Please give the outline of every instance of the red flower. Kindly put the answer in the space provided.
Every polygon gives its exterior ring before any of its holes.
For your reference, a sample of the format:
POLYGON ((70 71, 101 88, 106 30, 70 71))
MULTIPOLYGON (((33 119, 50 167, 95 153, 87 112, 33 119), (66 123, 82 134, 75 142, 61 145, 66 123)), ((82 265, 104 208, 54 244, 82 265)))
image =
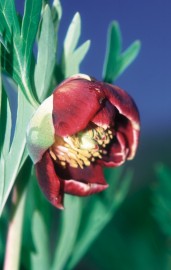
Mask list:
POLYGON ((34 115, 30 122, 27 133, 28 150, 35 164, 37 177, 41 188, 49 201, 55 206, 59 208, 63 208, 63 199, 64 193, 80 196, 85 196, 102 191, 108 187, 103 175, 103 167, 114 167, 119 166, 124 163, 126 159, 131 159, 134 157, 138 143, 140 124, 138 110, 132 98, 123 90, 116 86, 102 82, 83 74, 78 74, 66 80, 58 86, 50 97, 43 102, 34 115))

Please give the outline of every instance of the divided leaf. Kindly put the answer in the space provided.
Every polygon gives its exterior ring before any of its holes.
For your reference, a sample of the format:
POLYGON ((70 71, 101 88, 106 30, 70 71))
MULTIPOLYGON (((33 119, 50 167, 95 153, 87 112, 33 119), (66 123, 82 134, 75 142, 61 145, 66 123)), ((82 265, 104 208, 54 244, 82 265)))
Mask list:
POLYGON ((77 237, 82 211, 82 203, 81 198, 77 197, 67 196, 65 196, 65 209, 62 214, 61 226, 60 235, 59 241, 56 248, 55 253, 54 261, 52 266, 52 270, 57 270, 64 269, 65 266, 72 253, 75 242, 77 237))
POLYGON ((82 61, 86 54, 90 46, 90 41, 86 42, 76 49, 80 37, 81 29, 81 21, 79 13, 76 13, 69 27, 65 38, 63 51, 62 62, 62 70, 64 75, 65 73, 65 78, 70 76, 74 74, 75 73, 79 73, 79 69, 81 61, 82 61))
POLYGON ((119 56, 121 52, 122 42, 121 37, 121 33, 119 25, 116 21, 113 21, 109 27, 108 31, 107 44, 105 60, 103 70, 103 77, 106 82, 112 82, 114 75, 114 68, 115 67, 118 60, 118 56, 119 56))
POLYGON ((9 152, 10 145, 11 131, 12 124, 11 121, 11 112, 9 104, 9 102, 4 86, 2 86, 0 92, 1 97, 0 100, 0 131, 1 129, 0 136, 0 157, 2 154, 2 157, 6 157, 9 152))
MULTIPOLYGON (((0 128, 4 131, 0 133, 0 151, 2 148, 2 153, 0 161, 1 180, 0 183, 0 214, 3 209, 13 185, 19 172, 27 157, 26 140, 26 129, 31 116, 39 104, 34 98, 31 73, 31 68, 33 57, 33 47, 35 38, 38 28, 40 17, 42 11, 42 19, 38 44, 38 54, 37 61, 35 65, 34 76, 35 88, 37 96, 40 102, 44 100, 48 95, 54 73, 54 68, 58 67, 65 78, 79 72, 80 64, 85 56, 90 46, 89 40, 78 46, 81 30, 81 21, 79 13, 76 13, 69 27, 64 43, 62 59, 60 64, 55 66, 57 41, 56 37, 62 13, 61 5, 59 0, 54 0, 52 6, 51 10, 47 4, 42 10, 42 0, 26 0, 24 14, 21 24, 21 33, 19 20, 13 0, 1 0, 0 3, 0 41, 3 45, 2 50, 2 64, 3 70, 9 74, 17 83, 22 91, 18 91, 18 104, 17 117, 14 135, 12 138, 11 111, 9 101, 3 86, 0 90, 0 128)), ((70 196, 66 196, 65 206, 66 210, 61 214, 61 232, 58 245, 56 246, 52 269, 56 270, 65 269, 73 269, 77 263, 85 254, 92 243, 112 218, 117 209, 124 199, 127 193, 132 175, 128 171, 124 176, 122 182, 118 184, 121 178, 122 173, 122 169, 109 170, 108 168, 106 177, 111 186, 106 192, 85 199, 85 204, 83 208, 82 199, 70 196)), ((51 207, 41 196, 36 190, 35 186, 32 186, 28 199, 30 203, 25 215, 26 223, 30 225, 31 242, 29 239, 29 245, 33 244, 34 247, 28 251, 29 262, 32 269, 50 269, 49 235, 51 207)), ((139 42, 135 42, 123 53, 121 53, 121 35, 118 23, 114 22, 109 29, 108 48, 106 55, 104 71, 104 80, 110 82, 120 75, 136 57, 139 51, 140 46, 139 42)), ((31 175, 31 180, 35 181, 35 175, 31 175)))
POLYGON ((7 95, 2 84, 2 78, 0 73, 0 170, 1 174, 0 185, 0 205, 2 204, 5 184, 5 161, 7 154, 8 156, 10 146, 11 128, 11 112, 7 95))
POLYGON ((32 234, 33 238, 35 251, 34 250, 31 254, 31 269, 33 270, 42 269, 40 270, 45 270, 50 269, 49 246, 49 236, 47 233, 46 227, 44 221, 42 217, 42 213, 41 213, 37 210, 38 211, 35 210, 32 217, 32 222, 31 226, 32 230, 32 234))
POLYGON ((11 39, 11 35, 14 33, 16 33, 16 35, 19 35, 20 33, 19 21, 18 20, 15 8, 15 5, 13 0, 1 0, 0 3, 0 16, 2 20, 1 26, 0 27, 0 31, 5 31, 5 35, 7 35, 8 39, 9 43, 11 39))
POLYGON ((59 0, 54 0, 52 6, 52 17, 54 25, 54 26, 55 31, 57 34, 59 25, 62 15, 62 8, 59 0))
POLYGON ((46 5, 43 12, 41 28, 40 34, 38 42, 38 50, 37 63, 36 63, 34 76, 35 84, 36 91, 39 98, 40 103, 41 102, 47 97, 53 73, 56 60, 56 38, 53 21, 52 20, 52 16, 51 11, 48 5, 46 5))
POLYGON ((27 270, 29 264, 29 269, 35 270, 40 269, 45 270, 50 268, 50 258, 51 254, 50 245, 50 236, 51 226, 54 216, 53 218, 52 212, 53 208, 49 203, 44 197, 39 188, 33 168, 32 167, 32 172, 29 181, 28 190, 26 200, 29 204, 27 202, 25 209, 24 221, 23 236, 22 256, 21 257, 22 263, 27 270))
POLYGON ((0 27, 0 33, 3 38, 5 44, 7 44, 8 51, 4 48, 2 48, 2 66, 3 70, 9 74, 15 81, 20 87, 28 101, 34 106, 36 107, 37 103, 33 94, 33 90, 31 86, 30 71, 31 63, 33 55, 32 54, 33 43, 37 32, 38 24, 40 17, 42 2, 41 0, 33 1, 35 0, 27 0, 25 4, 25 11, 23 19, 20 34, 20 29, 18 17, 15 9, 14 0, 2 0, 0 3, 0 18, 1 22, 0 27))
POLYGON ((22 69, 26 71, 29 71, 29 68, 31 64, 32 54, 32 50, 34 41, 37 33, 39 21, 40 19, 40 14, 42 6, 42 1, 40 0, 26 0, 25 2, 25 6, 24 15, 22 20, 21 33, 21 37, 23 60, 23 65, 22 69))
POLYGON ((5 170, 4 166, 5 168, 5 163, 3 157, 1 157, 0 160, 0 170, 1 174, 0 189, 0 205, 2 204, 4 191, 5 181, 5 170))
POLYGON ((132 173, 129 171, 126 172, 124 176, 122 174, 122 168, 114 169, 116 170, 110 169, 106 169, 106 178, 108 183, 110 183, 110 187, 102 193, 95 196, 95 195, 89 198, 87 198, 82 215, 81 224, 78 235, 77 236, 77 240, 71 254, 70 260, 67 264, 66 269, 74 269, 75 266, 81 259, 85 254, 91 245, 101 232, 106 225, 107 225, 114 215, 119 206, 124 199, 128 191, 132 177, 132 173), (120 184, 119 183, 121 180, 121 175, 123 178, 120 184))
POLYGON ((66 59, 68 57, 72 54, 76 47, 79 40, 80 35, 81 31, 81 19, 79 13, 76 13, 68 29, 67 35, 66 35, 64 43, 64 51, 66 59))
POLYGON ((31 75, 30 70, 33 57, 33 46, 38 27, 42 5, 42 0, 25 0, 25 8, 24 15, 21 21, 21 32, 20 27, 19 17, 16 12, 15 7, 15 1, 11 0, 2 0, 0 3, 0 21, 1 19, 0 30, 1 54, 1 62, 2 70, 6 72, 18 85, 18 107, 16 124, 11 123, 11 115, 13 115, 12 107, 3 86, 1 87, 0 94, 0 109, 1 113, 0 118, 0 126, 2 131, 0 135, 0 143, 1 157, 2 159, 0 163, 2 175, 1 174, 0 207, 0 213, 1 213, 11 190, 17 175, 28 154, 26 150, 26 128, 30 117, 38 105, 33 93, 33 88, 31 85, 31 75), (13 131, 14 125, 15 127, 15 131, 13 131))
MULTIPOLYGON (((1 214, 4 206, 11 190, 17 175, 18 174, 21 163, 24 162, 23 158, 23 154, 25 160, 27 156, 28 155, 24 155, 25 152, 26 142, 25 134, 26 136, 26 128, 28 124, 28 122, 34 110, 32 106, 30 106, 26 99, 21 91, 18 91, 18 107, 16 125, 14 136, 10 147, 9 153, 5 155, 4 172, 4 186, 1 199, 0 210, 0 214, 1 214)), ((12 131, 10 127, 10 135, 12 131)), ((7 133, 8 135, 9 133, 9 129, 7 133)))
POLYGON ((127 50, 122 53, 121 54, 122 44, 122 39, 119 24, 115 21, 110 24, 108 32, 107 45, 107 46, 104 64, 103 71, 103 80, 109 83, 111 83, 117 79, 133 61, 134 61, 138 54, 141 46, 140 41, 136 41, 132 44, 130 46, 127 50))
POLYGON ((122 53, 119 63, 118 75, 116 76, 120 76, 126 69, 136 58, 139 53, 141 44, 139 40, 138 40, 134 42, 122 53))

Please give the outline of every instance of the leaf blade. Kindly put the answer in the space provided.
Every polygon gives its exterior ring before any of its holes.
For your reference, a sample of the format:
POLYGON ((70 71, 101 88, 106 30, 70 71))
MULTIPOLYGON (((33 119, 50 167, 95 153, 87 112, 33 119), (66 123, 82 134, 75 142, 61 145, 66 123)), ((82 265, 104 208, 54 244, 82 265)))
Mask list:
POLYGON ((39 3, 39 8, 41 11, 41 0, 35 1, 27 1, 28 4, 25 6, 30 7, 30 2, 35 10, 29 10, 29 8, 26 9, 26 12, 22 22, 22 26, 25 26, 24 33, 20 34, 20 27, 13 0, 2 0, 0 3, 0 19, 2 23, 0 26, 1 35, 8 46, 8 52, 4 49, 2 52, 2 66, 3 70, 9 74, 15 81, 19 85, 25 96, 32 105, 36 107, 37 106, 37 102, 34 96, 30 81, 30 67, 32 56, 32 52, 33 44, 37 30, 39 19, 38 19, 40 14, 36 13, 36 7, 39 3), (26 25, 28 28, 26 29, 26 25))
POLYGON ((88 50, 90 45, 90 41, 89 40, 83 43, 80 47, 76 49, 80 36, 81 32, 81 19, 79 13, 76 13, 70 25, 69 26, 64 42, 63 52, 62 59, 61 68, 62 66, 62 74, 64 75, 64 79, 74 74, 79 72, 79 68, 80 64, 88 50))
POLYGON ((80 222, 81 215, 82 209, 81 201, 79 197, 66 196, 65 201, 65 209, 63 213, 62 220, 62 227, 61 236, 59 240, 59 243, 56 249, 54 261, 52 266, 52 270, 60 270, 64 268, 71 254, 76 238, 80 222), (72 227, 72 232, 71 230, 72 227))
MULTIPOLYGON (((29 264, 29 269, 35 270, 40 269, 45 270, 50 269, 50 257, 51 253, 50 244, 50 237, 52 225, 52 221, 54 220, 54 216, 55 212, 53 208, 50 203, 46 200, 41 191, 38 185, 36 177, 34 167, 33 169, 33 165, 30 177, 28 180, 28 190, 26 200, 29 204, 27 202, 25 209, 24 221, 23 232, 23 246, 22 250, 23 254, 21 255, 22 265, 27 269, 29 264)), ((31 160, 29 159, 30 162, 32 166, 31 160)))
MULTIPOLYGON (((4 172, 5 176, 5 182, 3 196, 2 201, 0 207, 0 214, 1 214, 5 204, 13 185, 17 175, 19 169, 23 154, 25 150, 26 144, 26 140, 25 135, 27 125, 30 118, 30 117, 34 111, 33 107, 29 105, 22 92, 20 90, 18 93, 18 100, 19 98, 18 105, 17 118, 16 123, 16 127, 12 143, 11 144, 10 150, 6 159, 4 172)), ((24 156, 26 158, 28 154, 24 156)))
POLYGON ((103 73, 102 75, 105 82, 111 83, 117 79, 133 61, 134 61, 138 54, 140 50, 141 46, 141 44, 139 40, 137 40, 130 45, 122 54, 121 52, 122 46, 121 41, 122 37, 121 35, 121 31, 118 23, 114 21, 109 27, 108 33, 107 46, 106 52, 103 69, 103 73))
POLYGON ((49 269, 50 265, 50 259, 48 255, 48 247, 49 249, 48 237, 46 227, 41 214, 38 210, 35 210, 33 214, 32 223, 32 227, 31 225, 32 231, 32 235, 34 240, 35 252, 32 252, 31 257, 31 269, 33 270, 40 269, 45 270, 49 269))
POLYGON ((70 25, 67 32, 64 42, 64 51, 65 57, 67 57, 73 52, 76 47, 80 36, 81 30, 81 21, 79 13, 77 12, 74 16, 70 25))
POLYGON ((139 40, 138 40, 134 42, 122 53, 121 58, 119 62, 120 62, 120 67, 117 74, 116 75, 117 77, 121 75, 130 64, 135 60, 139 53, 141 46, 141 44, 139 40))
POLYGON ((15 8, 14 1, 12 0, 1 0, 0 5, 0 10, 4 17, 6 22, 7 27, 11 34, 15 32, 15 33, 19 34, 20 32, 19 22, 17 16, 15 8))
POLYGON ((114 65, 114 63, 117 63, 118 57, 119 56, 121 52, 122 44, 121 31, 119 25, 117 21, 113 21, 109 26, 107 40, 107 47, 106 52, 103 69, 103 76, 104 80, 108 82, 112 82, 114 75, 115 70, 114 65))
POLYGON ((40 101, 42 101, 47 97, 50 84, 55 64, 56 56, 56 45, 55 47, 56 40, 54 27, 52 19, 52 15, 50 9, 48 5, 46 5, 46 6, 43 13, 41 30, 39 39, 38 44, 38 50, 37 63, 36 63, 34 76, 36 91, 40 101))
POLYGON ((99 194, 95 197, 90 198, 90 200, 87 205, 87 210, 85 206, 86 213, 84 211, 84 219, 83 221, 84 225, 82 228, 80 235, 78 235, 76 243, 73 250, 71 258, 67 265, 67 270, 73 269, 87 251, 93 242, 98 236, 103 229, 109 222, 124 199, 126 195, 132 178, 132 174, 130 171, 126 172, 123 176, 122 182, 118 187, 117 185, 122 175, 122 168, 114 169, 116 170, 111 169, 110 172, 111 172, 108 178, 108 182, 113 181, 112 185, 103 194, 99 194), (91 211, 88 209, 91 204, 91 211))
POLYGON ((37 33, 38 25, 40 17, 41 9, 42 5, 42 1, 40 0, 35 0, 37 1, 31 0, 26 0, 25 3, 24 15, 23 17, 21 29, 21 34, 23 46, 22 45, 23 50, 24 62, 24 70, 30 66, 32 49, 36 34, 37 33))
POLYGON ((4 159, 1 155, 0 160, 0 170, 1 174, 0 189, 0 206, 2 203, 4 191, 5 181, 5 168, 4 159))
POLYGON ((55 31, 57 34, 59 26, 59 25, 62 15, 62 8, 61 4, 59 0, 54 0, 52 6, 52 15, 54 26, 55 31))
POLYGON ((4 89, 2 89, 2 100, 1 115, 0 126, 0 130, 2 130, 1 134, 0 135, 0 150, 2 150, 2 154, 5 158, 9 152, 10 146, 11 131, 12 125, 11 112, 9 103, 8 99, 7 94, 6 94, 4 89))
POLYGON ((153 206, 154 204, 153 210, 153 214, 165 235, 166 235, 171 238, 171 218, 170 214, 171 210, 171 181, 170 183, 171 177, 171 172, 170 168, 163 164, 158 164, 155 169, 158 182, 154 189, 153 190, 153 206))
POLYGON ((65 76, 68 77, 74 74, 75 74, 79 73, 80 65, 81 63, 88 51, 90 46, 90 42, 88 39, 87 41, 83 43, 80 47, 76 49, 67 61, 67 66, 65 68, 65 76))

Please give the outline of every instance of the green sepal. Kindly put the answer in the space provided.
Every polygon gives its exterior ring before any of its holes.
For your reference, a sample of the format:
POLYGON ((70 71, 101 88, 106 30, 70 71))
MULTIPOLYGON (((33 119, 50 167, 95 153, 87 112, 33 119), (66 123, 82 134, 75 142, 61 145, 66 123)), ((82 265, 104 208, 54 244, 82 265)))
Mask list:
POLYGON ((34 163, 37 163, 41 158, 43 154, 54 142, 54 133, 55 135, 52 117, 53 103, 53 95, 52 95, 49 97, 42 103, 34 114, 29 123, 27 129, 27 137, 26 137, 29 154, 32 159, 34 163))

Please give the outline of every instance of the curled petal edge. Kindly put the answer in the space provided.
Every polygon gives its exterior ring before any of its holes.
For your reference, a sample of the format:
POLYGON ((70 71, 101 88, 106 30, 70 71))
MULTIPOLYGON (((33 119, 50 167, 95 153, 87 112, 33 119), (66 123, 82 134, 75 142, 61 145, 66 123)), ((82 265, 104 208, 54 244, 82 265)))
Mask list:
POLYGON ((140 131, 140 118, 138 110, 136 105, 130 95, 122 89, 117 86, 112 85, 108 84, 105 84, 104 87, 104 91, 106 96, 111 103, 112 104, 116 107, 120 114, 126 117, 129 121, 133 129, 129 132, 133 132, 132 133, 130 137, 132 137, 131 143, 129 145, 129 152, 127 158, 129 160, 133 159, 135 155, 138 144, 140 131), (106 88, 105 85, 107 86, 106 88))
POLYGON ((93 183, 86 183, 80 182, 73 180, 63 180, 64 182, 64 192, 72 195, 81 196, 86 196, 103 191, 104 190, 107 188, 108 188, 108 184, 104 185, 93 183))

